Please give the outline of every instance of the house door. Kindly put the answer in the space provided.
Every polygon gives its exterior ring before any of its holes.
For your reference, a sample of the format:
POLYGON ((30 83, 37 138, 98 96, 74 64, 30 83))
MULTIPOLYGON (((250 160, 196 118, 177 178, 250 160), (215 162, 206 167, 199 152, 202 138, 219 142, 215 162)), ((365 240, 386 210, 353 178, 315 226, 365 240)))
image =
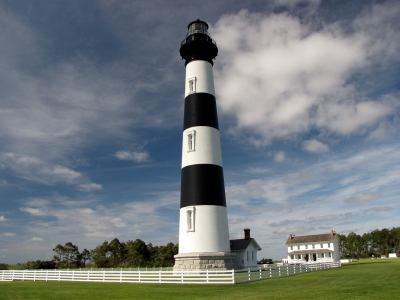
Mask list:
POLYGON ((307 253, 305 257, 306 262, 310 261, 309 260, 309 255, 307 253))
POLYGON ((316 255, 314 252, 313 257, 313 261, 316 261, 317 260, 316 255))

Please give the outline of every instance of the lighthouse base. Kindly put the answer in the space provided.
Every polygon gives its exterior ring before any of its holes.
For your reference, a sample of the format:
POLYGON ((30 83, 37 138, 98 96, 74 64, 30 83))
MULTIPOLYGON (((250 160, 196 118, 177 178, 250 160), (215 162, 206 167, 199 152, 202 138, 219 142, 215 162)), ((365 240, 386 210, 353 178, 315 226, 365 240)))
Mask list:
POLYGON ((175 260, 174 270, 180 271, 185 270, 228 270, 235 269, 236 265, 235 261, 236 255, 235 253, 227 252, 207 252, 205 253, 186 253, 178 254, 174 256, 175 260))

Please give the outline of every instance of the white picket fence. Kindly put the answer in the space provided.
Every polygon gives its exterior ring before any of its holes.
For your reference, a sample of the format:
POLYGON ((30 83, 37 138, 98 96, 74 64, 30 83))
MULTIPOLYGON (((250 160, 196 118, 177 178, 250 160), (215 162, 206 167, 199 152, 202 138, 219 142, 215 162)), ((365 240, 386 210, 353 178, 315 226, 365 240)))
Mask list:
POLYGON ((313 271, 324 270, 340 266, 339 262, 326 264, 319 263, 314 265, 308 265, 282 266, 266 269, 234 271, 236 270, 216 271, 209 270, 205 271, 143 271, 109 270, 99 270, 4 270, 0 271, 0 281, 26 280, 35 281, 65 281, 88 282, 107 282, 130 283, 176 284, 230 284, 241 283, 272 278, 290 276, 313 271))

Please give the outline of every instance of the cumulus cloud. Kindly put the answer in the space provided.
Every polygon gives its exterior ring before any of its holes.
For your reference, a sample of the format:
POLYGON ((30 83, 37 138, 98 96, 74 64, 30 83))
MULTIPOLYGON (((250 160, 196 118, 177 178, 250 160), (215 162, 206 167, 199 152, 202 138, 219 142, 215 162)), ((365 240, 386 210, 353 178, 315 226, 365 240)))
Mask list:
POLYGON ((89 192, 98 190, 102 190, 103 188, 104 187, 100 184, 93 183, 90 183, 86 184, 81 184, 77 186, 78 190, 85 192, 89 192))
POLYGON ((279 152, 275 154, 274 159, 277 162, 283 162, 285 159, 285 153, 283 151, 279 151, 279 152))
POLYGON ((67 167, 56 164, 53 164, 37 157, 19 155, 15 153, 8 152, 0 154, 0 160, 9 168, 19 176, 26 179, 47 184, 52 184, 62 182, 69 184, 75 183, 82 175, 82 174, 67 167))
POLYGON ((38 237, 35 237, 31 238, 31 241, 43 241, 43 238, 38 237))
POLYGON ((314 140, 307 140, 303 142, 303 150, 313 153, 317 153, 320 154, 325 153, 329 151, 329 147, 321 142, 317 140, 313 139, 314 140))
POLYGON ((315 214, 310 217, 310 220, 315 221, 330 221, 335 219, 336 217, 332 215, 327 215, 315 214))
POLYGON ((121 160, 129 160, 140 163, 141 162, 147 162, 149 159, 149 155, 148 153, 144 151, 140 152, 130 151, 117 151, 115 154, 116 157, 121 160))
POLYGON ((5 221, 6 220, 4 216, 2 214, 0 217, 0 221, 5 221))
POLYGON ((367 192, 369 193, 364 193, 355 195, 351 197, 344 199, 344 203, 351 204, 358 204, 371 202, 376 200, 380 198, 381 196, 380 194, 373 192, 367 192))
POLYGON ((9 237, 16 236, 16 234, 8 232, 7 232, 3 234, 4 236, 9 237))
MULTIPOLYGON (((379 10, 373 10, 367 15, 362 15, 348 28, 343 28, 338 24, 325 25, 323 29, 316 30, 312 23, 301 22, 299 18, 284 13, 264 15, 243 10, 236 14, 222 16, 212 29, 213 37, 218 43, 219 51, 225 54, 217 59, 215 68, 219 104, 223 112, 234 115, 237 121, 236 129, 248 130, 256 134, 249 140, 255 144, 264 144, 276 138, 288 138, 317 129, 327 134, 346 135, 362 133, 366 129, 371 129, 385 118, 393 114, 399 106, 399 101, 388 100, 383 96, 377 99, 370 99, 355 89, 351 79, 354 74, 381 62, 382 55, 389 61, 398 60, 398 47, 390 47, 397 39, 395 33, 382 35, 366 30, 369 26, 366 20, 372 18, 381 31, 386 32, 385 23, 396 22, 390 5, 382 5, 379 10)), ((399 10, 398 4, 394 10, 399 10)))
POLYGON ((38 208, 27 207, 23 207, 19 209, 22 210, 20 211, 26 212, 34 216, 43 216, 47 215, 47 213, 44 209, 38 208))

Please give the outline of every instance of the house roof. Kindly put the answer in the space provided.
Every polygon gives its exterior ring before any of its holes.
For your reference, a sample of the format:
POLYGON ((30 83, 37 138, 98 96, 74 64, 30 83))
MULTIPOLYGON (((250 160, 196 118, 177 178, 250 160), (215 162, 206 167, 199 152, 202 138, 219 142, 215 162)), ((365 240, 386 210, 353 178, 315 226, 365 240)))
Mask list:
POLYGON ((247 249, 251 242, 254 242, 255 245, 258 250, 262 250, 261 248, 255 240, 254 238, 249 238, 251 239, 240 239, 230 240, 230 245, 231 251, 238 251, 247 249))
POLYGON ((288 253, 289 255, 294 254, 309 254, 313 253, 311 254, 318 253, 326 253, 333 252, 332 250, 326 249, 321 249, 315 250, 317 249, 312 249, 310 250, 301 250, 291 251, 288 253))
POLYGON ((329 234, 305 235, 307 236, 293 236, 289 237, 286 243, 287 244, 295 244, 312 243, 329 242, 334 240, 335 238, 335 234, 327 233, 329 234))

